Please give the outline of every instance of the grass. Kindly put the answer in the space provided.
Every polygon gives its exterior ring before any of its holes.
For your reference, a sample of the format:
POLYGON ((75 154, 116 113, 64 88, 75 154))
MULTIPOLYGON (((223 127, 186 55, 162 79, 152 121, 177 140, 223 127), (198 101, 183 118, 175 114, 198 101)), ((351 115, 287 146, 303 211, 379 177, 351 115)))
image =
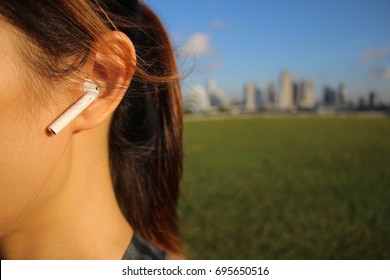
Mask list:
POLYGON ((385 118, 334 118, 314 117, 310 118, 286 117, 276 118, 233 119, 216 121, 186 122, 184 132, 185 154, 185 170, 182 185, 182 199, 179 206, 184 239, 187 244, 186 251, 190 258, 197 259, 390 259, 390 120, 385 118))

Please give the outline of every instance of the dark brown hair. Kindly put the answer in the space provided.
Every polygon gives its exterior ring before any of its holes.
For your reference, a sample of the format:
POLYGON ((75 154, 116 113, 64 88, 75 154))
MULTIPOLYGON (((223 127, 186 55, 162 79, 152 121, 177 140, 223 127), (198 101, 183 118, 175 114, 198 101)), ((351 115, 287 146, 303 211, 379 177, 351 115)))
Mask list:
POLYGON ((182 110, 179 79, 173 51, 169 38, 160 20, 145 4, 135 0, 36 0, 19 1, 7 0, 0 2, 0 14, 21 31, 30 42, 27 56, 34 67, 43 75, 52 79, 58 79, 72 74, 82 66, 95 40, 107 30, 119 30, 127 34, 134 44, 137 55, 137 64, 134 77, 125 96, 113 116, 109 134, 109 149, 111 172, 117 200, 124 214, 133 228, 137 233, 168 251, 179 252, 179 232, 176 208, 179 194, 179 184, 182 173, 182 110), (73 57, 72 63, 64 64, 66 57, 73 57))

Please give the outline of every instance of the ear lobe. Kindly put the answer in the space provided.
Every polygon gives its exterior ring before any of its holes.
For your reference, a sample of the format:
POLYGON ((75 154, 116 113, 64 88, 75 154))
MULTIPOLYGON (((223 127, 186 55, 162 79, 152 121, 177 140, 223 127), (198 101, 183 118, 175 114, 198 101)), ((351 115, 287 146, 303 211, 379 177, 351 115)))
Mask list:
POLYGON ((94 81, 99 87, 100 95, 74 122, 74 131, 84 130, 93 128, 108 120, 119 104, 124 96, 130 84, 134 74, 136 65, 136 55, 134 47, 131 41, 124 33, 117 31, 112 31, 97 40, 93 46, 87 63, 89 66, 90 79, 94 81))

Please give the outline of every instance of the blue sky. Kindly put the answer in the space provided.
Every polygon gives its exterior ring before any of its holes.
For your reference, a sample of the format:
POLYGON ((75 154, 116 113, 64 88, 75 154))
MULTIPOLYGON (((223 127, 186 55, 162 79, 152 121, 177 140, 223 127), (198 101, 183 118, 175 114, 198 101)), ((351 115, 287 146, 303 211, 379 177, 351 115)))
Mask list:
POLYGON ((314 82, 317 99, 322 98, 322 88, 327 85, 337 88, 341 82, 347 86, 350 98, 354 99, 360 96, 366 96, 369 90, 376 90, 386 101, 390 101, 390 0, 384 0, 337 0, 310 1, 306 0, 286 1, 270 0, 266 1, 256 0, 229 1, 215 0, 145 0, 162 19, 171 35, 180 56, 181 69, 187 70, 194 66, 194 70, 183 82, 184 93, 195 84, 204 84, 208 78, 214 78, 227 95, 241 100, 243 94, 243 85, 250 80, 254 80, 261 89, 271 82, 278 86, 279 74, 282 69, 288 69, 295 79, 309 79, 314 82))

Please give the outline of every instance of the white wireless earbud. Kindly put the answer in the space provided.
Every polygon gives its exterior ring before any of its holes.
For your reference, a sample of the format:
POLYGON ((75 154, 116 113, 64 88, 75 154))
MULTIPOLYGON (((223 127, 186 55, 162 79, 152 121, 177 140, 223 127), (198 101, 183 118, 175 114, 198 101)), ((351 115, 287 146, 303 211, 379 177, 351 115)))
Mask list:
POLYGON ((49 126, 48 130, 55 135, 56 135, 64 128, 69 124, 82 112, 95 100, 99 97, 99 90, 96 84, 92 81, 88 79, 85 79, 83 86, 84 95, 77 101, 66 111, 49 126))

